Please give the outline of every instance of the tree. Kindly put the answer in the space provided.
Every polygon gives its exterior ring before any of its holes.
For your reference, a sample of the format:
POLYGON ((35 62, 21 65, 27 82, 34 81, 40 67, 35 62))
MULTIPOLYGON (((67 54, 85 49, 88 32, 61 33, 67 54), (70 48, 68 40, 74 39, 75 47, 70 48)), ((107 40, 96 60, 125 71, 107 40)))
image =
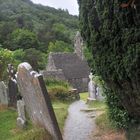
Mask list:
POLYGON ((9 46, 10 42, 9 43, 9 38, 10 34, 14 31, 12 30, 15 30, 16 27, 14 22, 0 22, 0 43, 4 45, 3 46, 1 46, 5 48, 9 46))
POLYGON ((46 64, 45 59, 46 58, 45 54, 44 54, 38 50, 37 50, 33 48, 29 48, 31 49, 26 49, 24 52, 23 62, 24 61, 25 61, 29 63, 30 63, 34 70, 39 71, 40 69, 44 69, 46 64))
POLYGON ((6 80, 6 77, 8 77, 7 70, 7 65, 14 62, 13 55, 14 54, 10 51, 9 50, 0 48, 0 81, 5 80, 6 80))
POLYGON ((16 30, 12 32, 11 37, 11 47, 9 49, 13 50, 20 49, 25 49, 34 48, 38 48, 39 44, 37 37, 34 32, 32 32, 26 29, 16 29, 16 30))
POLYGON ((8 77, 8 75, 7 68, 8 64, 11 64, 15 67, 13 68, 17 68, 17 67, 20 63, 24 61, 25 53, 23 50, 9 51, 11 50, 0 48, 0 81, 2 80, 6 81, 8 77))
MULTIPOLYGON (((135 0, 135 7, 130 5, 127 7, 123 7, 120 5, 130 0, 123 1, 119 0, 120 1, 114 0, 97 0, 99 1, 91 0, 78 0, 80 12, 80 26, 82 35, 87 43, 88 47, 92 50, 94 67, 96 74, 100 75, 106 83, 108 88, 107 99, 111 111, 118 109, 125 112, 131 118, 135 118, 138 122, 140 115, 140 62, 139 64, 140 56, 140 32, 139 28, 140 22, 140 1, 135 0)), ((116 116, 111 115, 114 120, 116 116)), ((116 115, 119 114, 116 110, 116 115)), ((118 120, 121 121, 121 119, 118 120)))
POLYGON ((58 41, 53 42, 55 43, 51 42, 49 43, 48 52, 48 53, 51 52, 73 52, 73 50, 72 46, 67 43, 63 42, 64 41, 60 41, 56 40, 58 41))

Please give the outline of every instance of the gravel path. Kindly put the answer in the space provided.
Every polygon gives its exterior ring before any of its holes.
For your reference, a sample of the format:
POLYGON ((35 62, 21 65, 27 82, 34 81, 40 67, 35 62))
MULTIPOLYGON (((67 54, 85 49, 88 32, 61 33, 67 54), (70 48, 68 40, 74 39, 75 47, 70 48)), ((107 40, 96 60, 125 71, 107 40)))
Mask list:
POLYGON ((95 123, 93 119, 94 118, 89 117, 89 114, 91 113, 87 113, 79 110, 86 109, 87 107, 87 106, 84 101, 77 101, 73 103, 72 103, 69 108, 68 110, 69 114, 65 124, 64 131, 63 139, 66 140, 91 140, 90 137, 90 136, 93 132, 93 131, 95 128, 95 123))

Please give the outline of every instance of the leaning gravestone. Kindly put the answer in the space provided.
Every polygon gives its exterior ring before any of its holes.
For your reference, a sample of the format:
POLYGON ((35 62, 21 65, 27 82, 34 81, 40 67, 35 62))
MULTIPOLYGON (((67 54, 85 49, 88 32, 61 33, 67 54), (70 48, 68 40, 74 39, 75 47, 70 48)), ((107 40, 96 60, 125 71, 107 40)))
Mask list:
POLYGON ((4 106, 7 107, 8 105, 8 95, 7 88, 4 82, 2 80, 0 83, 0 106, 4 106))
MULTIPOLYGON (((40 126, 46 129, 47 133, 48 131, 52 137, 52 140, 62 140, 62 136, 60 131, 58 125, 54 112, 52 106, 51 101, 48 94, 43 78, 43 76, 32 70, 32 68, 27 62, 20 64, 18 67, 17 80, 19 88, 20 93, 24 100, 27 111, 32 121, 35 125, 40 126)), ((51 140, 50 138, 49 140, 51 140)))

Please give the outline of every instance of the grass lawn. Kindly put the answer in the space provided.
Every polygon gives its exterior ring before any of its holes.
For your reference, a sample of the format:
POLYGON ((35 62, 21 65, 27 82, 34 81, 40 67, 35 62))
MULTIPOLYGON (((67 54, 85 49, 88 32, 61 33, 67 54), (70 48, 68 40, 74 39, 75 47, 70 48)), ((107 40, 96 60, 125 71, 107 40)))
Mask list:
POLYGON ((66 102, 54 101, 53 104, 54 111, 59 125, 61 132, 63 132, 63 130, 64 124, 68 114, 68 108, 70 104, 70 102, 66 102))
MULTIPOLYGON (((17 128, 16 124, 17 112, 14 110, 10 109, 6 109, 4 110, 0 110, 0 140, 42 140, 43 135, 44 137, 45 131, 42 129, 33 127, 29 121, 28 126, 25 130, 21 130, 17 128)), ((64 124, 68 113, 68 107, 70 103, 57 101, 53 101, 53 106, 59 126, 61 130, 62 133, 63 131, 64 124)))
POLYGON ((0 140, 7 140, 11 138, 13 136, 12 131, 12 130, 16 128, 16 119, 17 113, 13 110, 7 109, 9 110, 4 110, 0 111, 0 140))
MULTIPOLYGON (((107 106, 105 102, 103 101, 95 101, 88 103, 88 107, 91 108, 96 108, 98 110, 106 110, 107 106)), ((80 93, 80 99, 86 102, 87 102, 88 94, 87 92, 83 93, 80 93)))
POLYGON ((125 132, 124 130, 120 130, 114 127, 110 120, 109 121, 108 115, 106 110, 104 113, 97 117, 95 121, 97 126, 95 133, 94 131, 93 137, 97 139, 98 140, 116 140, 114 139, 118 140, 116 139, 121 140, 126 140, 125 132))
POLYGON ((80 93, 80 100, 82 100, 86 102, 88 97, 88 92, 83 92, 85 93, 80 93))
POLYGON ((28 123, 27 127, 23 130, 17 128, 16 124, 17 114, 16 110, 10 109, 4 109, 6 110, 1 110, 0 113, 0 140, 26 140, 24 139, 31 140, 40 140, 39 137, 43 136, 44 131, 39 128, 37 129, 38 128, 33 128, 32 124, 30 123, 32 122, 26 122, 28 123))

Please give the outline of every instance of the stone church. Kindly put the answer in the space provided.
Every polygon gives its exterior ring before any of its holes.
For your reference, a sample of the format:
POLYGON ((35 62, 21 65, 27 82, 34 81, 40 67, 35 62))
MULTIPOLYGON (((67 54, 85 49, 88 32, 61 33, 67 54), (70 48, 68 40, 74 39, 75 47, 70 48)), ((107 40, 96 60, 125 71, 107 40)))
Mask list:
POLYGON ((78 92, 84 92, 88 90, 88 84, 89 78, 88 78, 90 71, 90 69, 88 65, 86 60, 84 59, 83 52, 83 47, 82 49, 83 43, 82 38, 79 32, 77 32, 77 33, 74 40, 74 49, 75 49, 74 53, 50 53, 49 56, 48 60, 48 64, 45 71, 43 71, 43 74, 44 78, 48 78, 49 77, 58 79, 65 80, 71 84, 72 86, 78 90, 78 92))

